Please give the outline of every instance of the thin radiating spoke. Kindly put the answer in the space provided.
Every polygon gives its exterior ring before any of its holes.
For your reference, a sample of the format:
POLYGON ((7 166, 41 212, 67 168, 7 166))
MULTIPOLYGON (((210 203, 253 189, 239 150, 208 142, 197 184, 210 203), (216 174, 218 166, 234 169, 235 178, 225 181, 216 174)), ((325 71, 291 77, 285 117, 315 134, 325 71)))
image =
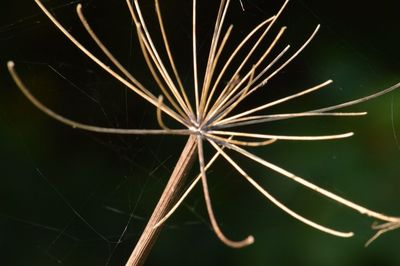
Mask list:
MULTIPOLYGON (((214 71, 218 63, 220 57, 222 53, 233 29, 233 25, 230 25, 224 36, 223 40, 222 40, 214 60, 211 72, 214 73, 214 71)), ((207 92, 201 94, 206 94, 206 96, 202 96, 203 101, 202 101, 200 106, 201 108, 201 113, 204 115, 203 120, 207 120, 207 116, 208 116, 206 109, 207 109, 207 105, 211 96, 210 93, 211 84, 210 84, 205 88, 207 92)), ((233 84, 234 82, 230 83, 233 84)))
MULTIPOLYGON (((89 34, 99 47, 115 66, 135 85, 143 87, 127 70, 126 68, 122 66, 120 62, 116 59, 97 36, 84 16, 82 10, 82 5, 78 3, 77 8, 77 12, 80 19, 83 25, 89 34)), ((163 85, 156 74, 152 66, 152 64, 148 59, 146 52, 141 45, 144 55, 147 64, 151 72, 159 87, 178 113, 183 117, 186 116, 183 111, 172 98, 163 85)), ((142 39, 138 36, 140 41, 142 39)), ((144 90, 145 93, 148 90, 144 90)), ((139 43, 142 44, 142 42, 139 43)))
MULTIPOLYGON (((265 85, 267 81, 277 74, 301 53, 305 48, 312 40, 316 34, 319 28, 319 24, 317 27, 311 35, 303 45, 285 62, 277 69, 271 74, 257 85, 248 92, 246 94, 243 98, 242 100, 246 98, 254 92, 265 85)), ((261 106, 258 108, 253 108, 256 110, 248 113, 245 112, 241 114, 234 116, 233 117, 234 119, 235 118, 250 114, 252 113, 269 107, 267 104, 266 107, 261 106)), ((253 83, 257 81, 265 73, 267 69, 265 69, 254 79, 253 83)), ((214 123, 218 124, 218 123, 221 118, 217 119, 214 123)), ((266 67, 269 68, 269 66, 266 67)), ((223 117, 227 115, 222 116, 223 117)), ((232 117, 231 118, 228 119, 232 119, 232 117)), ((288 46, 287 49, 289 48, 288 46)))
POLYGON ((400 218, 396 217, 388 216, 368 209, 355 203, 341 197, 306 180, 296 175, 255 155, 233 144, 228 144, 227 142, 226 147, 235 151, 256 162, 265 167, 283 175, 296 182, 318 193, 339 203, 357 211, 364 215, 378 219, 384 221, 394 222, 398 222, 400 218))
POLYGON ((298 113, 278 114, 252 116, 239 118, 231 121, 223 125, 212 127, 215 129, 221 129, 249 125, 257 124, 275 121, 279 121, 288 119, 306 117, 321 117, 326 116, 339 117, 346 117, 363 116, 367 114, 367 112, 337 112, 329 113, 307 112, 302 112, 298 113))
POLYGON ((127 78, 134 84, 140 88, 144 93, 148 93, 148 91, 144 89, 144 88, 140 82, 135 78, 133 76, 113 55, 98 37, 95 33, 86 19, 83 13, 82 8, 82 4, 78 4, 76 9, 77 11, 78 16, 82 24, 85 28, 91 37, 95 42, 98 46, 109 59, 127 78))
MULTIPOLYGON (((160 134, 183 135, 187 135, 191 134, 191 131, 184 129, 180 130, 148 129, 128 129, 110 128, 94 126, 77 122, 73 120, 67 118, 53 111, 42 103, 37 99, 31 93, 21 80, 14 68, 14 64, 11 60, 8 64, 8 69, 14 81, 17 85, 20 90, 33 105, 46 114, 56 120, 71 127, 93 132, 111 134, 118 134, 135 135, 139 134, 144 135, 160 134)), ((161 106, 157 108, 161 111, 161 106)))
MULTIPOLYGON (((236 94, 233 94, 231 98, 224 104, 220 107, 214 107, 219 109, 215 110, 217 109, 212 109, 213 111, 213 115, 209 114, 209 120, 208 124, 214 124, 230 114, 230 112, 234 109, 226 111, 227 108, 228 110, 233 103, 236 106, 248 96, 250 91, 253 91, 252 84, 254 80, 254 77, 248 85, 248 89, 246 91, 242 90, 236 94)), ((274 66, 277 61, 289 50, 290 46, 288 45, 264 68, 262 72, 265 72, 273 66, 274 66)), ((221 97, 221 100, 223 100, 223 97, 221 97)), ((225 99, 225 94, 224 97, 225 99)))
POLYGON ((326 112, 336 110, 355 105, 371 100, 391 92, 399 88, 400 88, 400 82, 392 86, 376 93, 354 100, 339 104, 319 109, 312 110, 307 112, 326 112))
MULTIPOLYGON (((204 157, 203 148, 202 137, 198 135, 197 137, 198 151, 198 155, 201 174, 201 178, 203 187, 203 192, 204 196, 209 217, 214 231, 218 238, 225 244, 233 248, 241 248, 249 245, 254 242, 254 237, 250 236, 240 241, 234 241, 229 239, 224 235, 219 226, 216 220, 212 206, 208 187, 206 174, 205 170, 204 157)), ((220 152, 223 154, 223 151, 220 152)))
POLYGON ((149 32, 148 31, 144 20, 137 0, 134 1, 135 8, 137 12, 137 17, 129 0, 127 0, 126 2, 130 11, 132 18, 134 21, 138 30, 139 35, 139 39, 141 39, 154 63, 162 77, 168 86, 168 87, 178 102, 185 112, 188 118, 191 114, 185 102, 177 89, 163 63, 156 49, 149 32))
MULTIPOLYGON (((187 124, 189 124, 190 118, 190 113, 189 115, 185 114, 184 110, 179 105, 172 97, 165 86, 164 87, 164 82, 162 81, 162 77, 160 78, 155 69, 155 66, 157 69, 157 67, 150 57, 151 57, 151 55, 148 51, 145 44, 143 39, 144 37, 141 29, 138 24, 137 26, 137 30, 139 43, 142 51, 143 56, 145 60, 147 66, 152 76, 156 82, 159 88, 178 113, 183 117, 188 118, 187 124)), ((174 95, 175 99, 177 98, 174 95)))
MULTIPOLYGON (((281 14, 285 8, 288 2, 288 0, 284 2, 284 3, 276 15, 275 15, 262 34, 258 39, 246 56, 241 62, 241 64, 236 69, 229 82, 229 83, 232 82, 233 78, 237 76, 256 50, 261 43, 264 38, 272 27, 281 14)), ((222 92, 221 95, 223 94, 222 92)), ((218 103, 218 98, 217 101, 218 103)))
POLYGON ((286 61, 277 69, 271 74, 257 85, 255 87, 252 91, 249 92, 250 95, 252 93, 260 87, 264 86, 268 81, 278 73, 295 59, 311 42, 314 38, 318 31, 319 31, 320 25, 317 25, 317 26, 311 35, 299 49, 286 61))
MULTIPOLYGON (((113 77, 136 93, 147 101, 157 107, 157 98, 147 90, 143 87, 139 87, 129 82, 114 71, 95 56, 88 50, 69 33, 55 18, 49 11, 41 2, 40 0, 34 0, 39 7, 52 22, 72 43, 87 56, 92 60, 99 66, 113 77)), ((183 118, 174 111, 164 106, 161 110, 177 121, 184 125, 185 125, 183 118)))
POLYGON ((243 132, 221 131, 211 130, 213 131, 208 131, 208 134, 216 135, 233 136, 250 138, 263 139, 289 140, 311 141, 328 140, 332 140, 346 138, 353 136, 354 134, 355 133, 351 132, 340 134, 331 135, 311 136, 299 136, 281 135, 259 134, 243 132))
MULTIPOLYGON (((248 85, 240 90, 238 90, 243 83, 238 83, 228 94, 219 101, 217 100, 213 107, 211 108, 209 116, 210 117, 214 116, 215 113, 220 112, 222 106, 229 100, 234 96, 237 90, 239 91, 236 95, 241 95, 244 90, 249 90, 256 79, 252 78, 248 85)), ((264 60, 268 56, 275 46, 285 31, 287 27, 282 27, 280 31, 275 38, 272 43, 268 47, 264 53, 252 67, 252 69, 245 74, 243 80, 254 74, 255 71, 264 60)), ((243 97, 241 97, 237 104, 248 96, 249 92, 246 92, 243 97)), ((221 117, 220 119, 228 115, 230 111, 226 111, 221 117)), ((239 73, 238 69, 234 75, 238 75, 239 73)), ((268 67, 269 67, 276 61, 274 60, 268 67)), ((280 55, 277 56, 280 58, 280 55)))
POLYGON ((252 185, 262 194, 269 200, 279 208, 294 218, 316 229, 327 233, 333 235, 341 237, 352 237, 354 233, 350 232, 343 232, 339 231, 323 226, 312 221, 298 214, 287 207, 279 201, 263 188, 252 178, 235 162, 234 162, 232 158, 227 155, 217 144, 210 140, 208 140, 217 151, 221 153, 221 154, 240 174, 252 185))
MULTIPOLYGON (((279 99, 265 104, 257 107, 255 107, 246 111, 230 117, 217 122, 216 125, 223 125, 235 119, 243 117, 254 113, 271 107, 282 103, 299 97, 318 90, 332 83, 334 81, 330 80, 329 80, 322 83, 308 89, 302 91, 298 93, 285 97, 279 99)), ((320 112, 322 111, 317 111, 320 112)))
POLYGON ((198 72, 197 67, 198 69, 197 58, 197 38, 196 19, 197 21, 196 15, 197 1, 193 0, 192 17, 192 47, 193 65, 194 85, 195 98, 196 114, 196 123, 200 122, 198 121, 200 116, 199 111, 199 89, 198 72))
POLYGON ((169 42, 166 34, 162 17, 159 4, 159 0, 155 0, 156 11, 159 24, 163 39, 163 42, 172 68, 179 87, 182 94, 187 107, 189 108, 190 113, 194 114, 191 105, 184 88, 180 77, 177 70, 172 54, 170 48, 169 42))
MULTIPOLYGON (((204 111, 206 113, 208 113, 208 108, 211 103, 211 100, 223 76, 231 63, 236 56, 243 47, 250 39, 254 34, 264 26, 272 21, 275 17, 274 16, 270 18, 266 20, 265 20, 252 30, 241 42, 235 49, 234 51, 224 65, 217 78, 207 98, 207 102, 204 111)), ((228 81, 228 86, 233 83, 232 79, 229 83, 228 81)))
MULTIPOLYGON (((204 121, 202 125, 208 127, 214 123, 214 121, 219 120, 221 116, 228 114, 231 110, 235 109, 241 100, 246 94, 250 88, 250 85, 254 77, 256 66, 254 66, 251 73, 239 81, 238 81, 238 85, 232 86, 232 90, 234 90, 246 83, 246 86, 231 99, 232 100, 223 107, 217 107, 217 109, 211 109, 210 111, 211 113, 207 115, 207 117, 204 121), (215 115, 218 111, 220 113, 216 115, 215 115), (220 110, 223 109, 225 110, 220 110)), ((225 97, 225 96, 221 98, 224 102, 225 97)), ((226 96, 226 97, 230 97, 230 93, 226 96)))
POLYGON ((203 83, 201 96, 200 101, 200 112, 202 116, 201 118, 203 119, 205 115, 204 111, 205 107, 206 101, 210 87, 216 64, 216 56, 219 40, 223 25, 226 15, 230 2, 230 0, 221 0, 220 6, 216 21, 213 35, 208 59, 203 83))
MULTIPOLYGON (((244 97, 242 97, 241 101, 243 100, 263 86, 273 77, 278 73, 291 62, 305 49, 315 36, 318 31, 320 27, 320 25, 319 24, 311 35, 301 47, 286 61, 277 69, 271 74, 256 85, 250 90, 248 91, 244 97)), ((270 67, 270 65, 269 65, 254 78, 251 85, 252 85, 258 81, 266 72, 270 67)), ((227 115, 228 113, 225 114, 221 116, 222 117, 218 119, 214 122, 216 123, 221 119, 227 115)), ((276 37, 276 41, 280 38, 280 34, 284 33, 281 29, 281 33, 276 37)), ((289 46, 283 51, 284 53, 289 47, 289 46)), ((275 43, 273 43, 271 49, 275 43)))
POLYGON ((278 140, 273 138, 265 140, 266 141, 245 141, 235 140, 214 135, 206 133, 203 135, 209 139, 215 140, 216 142, 223 143, 228 143, 237 145, 242 146, 255 147, 264 146, 272 144, 278 140))

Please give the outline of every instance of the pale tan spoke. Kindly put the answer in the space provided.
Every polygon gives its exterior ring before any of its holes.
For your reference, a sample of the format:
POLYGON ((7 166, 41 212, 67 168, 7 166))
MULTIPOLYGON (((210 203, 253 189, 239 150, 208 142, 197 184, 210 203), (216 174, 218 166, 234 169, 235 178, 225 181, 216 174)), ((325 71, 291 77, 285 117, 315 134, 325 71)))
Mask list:
MULTIPOLYGON (((236 97, 231 98, 232 102, 230 100, 229 103, 226 107, 224 106, 221 108, 225 110, 220 110, 221 114, 218 118, 218 120, 222 119, 227 116, 230 112, 236 108, 239 104, 246 96, 247 92, 250 90, 252 81, 253 81, 255 73, 257 67, 258 66, 254 65, 251 72, 247 73, 249 74, 249 78, 246 86, 237 93, 236 97)), ((224 101, 228 98, 232 95, 227 95, 226 99, 224 101)), ((241 85, 240 83, 235 87, 239 87, 241 85)), ((247 80, 247 74, 246 77, 242 80, 247 80)), ((236 88, 232 89, 235 90, 235 89, 236 88)), ((219 112, 219 110, 216 111, 219 112)))
MULTIPOLYGON (((144 36, 142 32, 142 29, 137 24, 137 30, 138 38, 141 50, 147 66, 149 68, 150 72, 157 84, 159 88, 178 113, 183 117, 185 118, 190 117, 185 113, 183 109, 172 97, 165 87, 163 82, 158 75, 153 65, 154 64, 156 68, 158 68, 155 62, 150 59, 149 56, 151 57, 151 56, 148 51, 144 42, 145 42, 144 36)), ((177 98, 174 95, 175 99, 177 98)))
POLYGON ((257 85, 255 87, 253 90, 249 92, 249 94, 252 93, 260 87, 264 86, 268 81, 278 73, 295 59, 308 45, 313 39, 317 33, 320 27, 320 25, 317 25, 317 26, 311 35, 301 47, 286 61, 277 69, 271 74, 257 85))
MULTIPOLYGON (((245 89, 247 92, 255 81, 255 78, 251 78, 249 84, 245 87, 239 90, 241 84, 241 83, 237 84, 226 96, 219 101, 217 100, 213 107, 210 109, 210 113, 207 117, 212 117, 216 113, 220 111, 222 106, 234 95, 238 89, 239 91, 236 95, 241 94, 245 89)), ((251 75, 254 75, 254 72, 270 53, 273 49, 279 40, 282 36, 286 29, 286 27, 282 27, 281 29, 273 41, 268 47, 264 53, 252 67, 253 68, 244 75, 244 80, 251 75)), ((237 104, 238 104, 250 94, 248 91, 244 96, 241 96, 237 104)), ((240 67, 234 74, 234 76, 239 75, 240 67)), ((230 112, 228 111, 222 115, 221 119, 227 115, 230 112)), ((274 60, 267 68, 269 68, 276 61, 274 60)), ((258 74, 256 78, 261 77, 258 74)), ((280 58, 280 55, 277 56, 280 58)))
POLYGON ((392 221, 399 222, 399 217, 388 216, 384 214, 373 211, 341 197, 306 180, 296 175, 255 155, 235 145, 226 143, 227 148, 234 150, 248 158, 276 172, 281 174, 302 185, 322 195, 350 208, 355 210, 364 215, 378 219, 383 221, 394 222, 392 221))
MULTIPOLYGON (((215 104, 211 110, 210 108, 210 112, 209 119, 210 120, 209 124, 213 125, 217 122, 221 120, 225 117, 231 112, 226 110, 230 106, 235 102, 236 102, 235 106, 237 105, 246 98, 248 97, 250 91, 253 91, 252 85, 254 80, 254 78, 248 83, 246 91, 242 90, 239 92, 235 94, 229 95, 228 96, 222 95, 219 97, 221 102, 225 101, 226 102, 222 106, 215 104), (228 98, 229 96, 230 100, 226 101, 225 98, 228 98)), ((290 46, 289 45, 284 48, 281 53, 278 54, 269 65, 265 67, 262 72, 265 72, 270 68, 289 50, 290 46)))
MULTIPOLYGON (((263 86, 253 86, 255 82, 256 82, 265 75, 265 73, 269 70, 287 53, 291 47, 292 46, 288 45, 271 61, 271 62, 256 76, 252 84, 250 84, 254 87, 248 92, 248 95, 246 95, 246 97, 251 94, 255 92, 257 90, 263 86)), ((276 72, 275 70, 274 72, 276 72)))
POLYGON ((193 114, 193 110, 184 88, 180 77, 175 64, 170 48, 169 42, 166 34, 162 17, 161 10, 160 12, 159 0, 155 0, 156 11, 159 24, 162 35, 165 48, 172 68, 179 87, 182 95, 183 95, 184 100, 191 114, 192 112, 193 114))
MULTIPOLYGON (((82 5, 78 3, 77 8, 77 12, 80 19, 85 28, 89 34, 99 47, 104 53, 114 64, 130 81, 139 86, 142 86, 120 63, 105 46, 97 36, 92 29, 83 14, 82 9, 82 5)), ((152 64, 148 58, 146 51, 143 51, 143 47, 139 33, 138 36, 145 59, 148 66, 153 76, 163 93, 167 98, 170 103, 172 104, 175 109, 182 117, 186 116, 182 109, 179 105, 177 105, 170 95, 166 90, 164 86, 155 73, 154 69, 152 66, 152 64)))
POLYGON ((196 19, 197 21, 196 13, 197 1, 193 0, 192 17, 192 47, 193 65, 194 85, 195 98, 196 114, 196 122, 197 124, 200 116, 199 113, 199 88, 198 73, 197 52, 197 36, 196 19))
POLYGON ((213 36, 211 42, 210 50, 206 68, 202 89, 200 101, 200 111, 203 119, 204 113, 203 114, 209 89, 214 72, 216 64, 217 56, 216 58, 217 49, 223 25, 226 15, 230 2, 230 0, 221 0, 220 6, 215 25, 213 36))
POLYGON ((188 117, 190 116, 190 112, 186 104, 168 73, 156 49, 149 32, 148 31, 144 20, 137 0, 133 0, 138 17, 136 16, 131 3, 130 4, 130 0, 126 0, 129 10, 138 30, 138 32, 149 54, 162 77, 166 83, 179 104, 185 112, 188 117))
POLYGON ((276 139, 268 139, 264 141, 245 141, 235 140, 218 136, 206 133, 203 135, 210 139, 214 140, 218 142, 227 143, 233 144, 241 146, 255 147, 264 146, 272 144, 278 140, 276 139))
POLYGON ((390 87, 376 93, 350 101, 336 105, 331 106, 319 109, 312 110, 307 112, 327 112, 329 111, 341 109, 347 107, 365 102, 381 96, 386 94, 399 88, 400 86, 400 82, 399 82, 390 87))
POLYGON ((256 66, 252 67, 252 71, 242 78, 239 78, 238 74, 235 79, 232 79, 232 83, 225 87, 214 104, 210 109, 205 120, 204 121, 202 126, 206 125, 212 125, 224 117, 229 114, 229 112, 235 108, 246 95, 246 94, 251 87, 250 86, 251 82, 254 77, 256 66), (238 89, 243 86, 241 90, 238 89), (244 86, 242 85, 247 84, 244 86))
POLYGON ((295 118, 308 117, 319 117, 323 116, 346 117, 363 116, 367 114, 367 112, 336 112, 330 113, 308 112, 302 112, 298 113, 278 114, 265 115, 253 116, 244 117, 233 120, 226 124, 213 127, 213 128, 218 129, 229 128, 248 125, 258 124, 268 122, 277 121, 295 118))
POLYGON ((316 229, 326 233, 340 237, 352 237, 354 233, 350 232, 343 232, 328 228, 312 221, 298 214, 289 208, 279 201, 268 192, 253 179, 229 156, 215 143, 211 140, 208 140, 216 150, 220 152, 223 157, 253 186, 263 195, 274 204, 279 208, 294 218, 316 229))
MULTIPOLYGON (((237 86, 233 84, 232 88, 233 90, 237 89, 241 86, 247 82, 247 85, 239 92, 227 103, 224 104, 227 106, 220 107, 216 107, 216 109, 210 109, 210 113, 207 116, 202 125, 203 126, 208 126, 212 125, 217 121, 218 121, 224 117, 237 106, 246 94, 250 88, 250 85, 254 77, 255 71, 256 66, 254 66, 251 73, 239 81, 238 80, 237 86), (218 113, 220 114, 215 114, 218 113)), ((230 97, 230 93, 220 99, 222 100, 221 105, 225 100, 225 99, 230 97)))
MULTIPOLYGON (((286 61, 277 69, 271 74, 266 78, 256 85, 250 90, 242 98, 241 96, 242 100, 246 98, 257 90, 265 85, 268 81, 269 80, 278 73, 285 67, 301 53, 307 46, 312 40, 314 38, 320 27, 320 25, 319 24, 311 35, 301 47, 286 61)), ((287 46, 279 56, 270 64, 262 71, 256 76, 250 85, 251 86, 261 78, 266 72, 280 57, 282 55, 288 50, 290 46, 287 46)), ((281 35, 282 35, 285 28, 282 28, 281 32, 278 34, 270 48, 271 49, 279 39, 281 35)), ((229 113, 229 112, 223 115, 214 122, 213 123, 215 124, 229 113)), ((217 107, 213 107, 219 110, 220 108, 220 103, 217 107)), ((266 56, 269 52, 267 49, 266 56)), ((260 61, 257 63, 261 63, 261 59, 260 61)))
POLYGON ((127 78, 134 84, 140 88, 143 92, 148 93, 148 92, 141 84, 137 79, 132 76, 129 72, 113 55, 98 37, 95 33, 86 19, 83 13, 82 8, 82 4, 78 4, 76 9, 78 14, 79 19, 80 19, 82 24, 91 37, 96 43, 98 46, 109 59, 127 78))
MULTIPOLYGON (((245 96, 244 96, 242 100, 246 98, 254 92, 265 85, 268 81, 269 80, 278 73, 299 55, 312 40, 315 36, 319 29, 320 25, 319 24, 311 35, 301 47, 286 61, 277 69, 271 74, 257 85, 247 92, 245 96)), ((270 66, 266 66, 268 67, 265 69, 255 77, 252 85, 265 74, 265 73, 270 66)), ((214 122, 215 123, 217 124, 220 119, 219 119, 214 122)), ((276 39, 276 40, 279 39, 279 33, 276 39)), ((265 107, 258 107, 262 109, 265 107)), ((289 48, 288 46, 287 49, 289 48)))
MULTIPOLYGON (((243 240, 239 241, 234 241, 227 238, 220 229, 215 217, 211 202, 211 198, 210 198, 205 169, 204 158, 202 138, 199 134, 197 137, 198 150, 198 154, 201 174, 201 178, 203 187, 203 192, 205 200, 208 213, 211 223, 213 229, 218 238, 225 244, 233 248, 241 248, 249 245, 254 242, 254 238, 251 236, 249 236, 243 240)), ((223 152, 221 149, 221 155, 223 152)))
POLYGON ((235 119, 243 117, 254 113, 268 108, 281 103, 294 99, 307 94, 318 90, 332 83, 334 81, 330 80, 329 80, 322 83, 308 89, 302 91, 298 93, 285 97, 279 99, 265 104, 248 110, 244 112, 238 114, 227 118, 222 120, 215 123, 216 126, 225 124, 235 119))
MULTIPOLYGON (((114 71, 95 56, 88 50, 69 33, 55 18, 49 11, 41 2, 40 0, 34 0, 39 7, 52 22, 72 43, 87 56, 92 60, 99 66, 117 80, 129 88, 147 101, 157 107, 157 98, 150 92, 143 87, 139 87, 129 82, 114 71)), ((172 110, 164 106, 161 110, 177 121, 185 126, 186 124, 182 117, 172 110)))
MULTIPOLYGON (((215 57, 211 72, 214 73, 216 67, 221 54, 224 49, 226 43, 232 31, 233 27, 233 25, 230 25, 224 36, 223 40, 222 40, 217 53, 215 57)), ((209 102, 210 95, 209 97, 209 93, 211 86, 211 84, 209 84, 205 89, 207 90, 201 98, 203 101, 200 106, 201 109, 200 110, 203 115, 206 116, 206 112, 205 111, 208 100, 209 102)), ((206 117, 203 117, 204 120, 206 120, 206 117)), ((234 84, 234 82, 230 83, 233 84, 234 84)))
MULTIPOLYGON (((230 80, 230 83, 234 77, 238 75, 242 69, 246 64, 261 43, 262 41, 269 31, 274 24, 274 23, 279 17, 281 13, 282 13, 288 2, 286 0, 278 12, 273 18, 271 22, 262 34, 258 39, 246 56, 242 61, 241 59, 241 64, 236 69, 230 80)), ((231 62, 228 60, 227 65, 231 62)), ((215 101, 217 102, 220 100, 218 99, 215 101)), ((237 50, 234 51, 237 52, 237 50)), ((234 53, 233 56, 235 56, 234 53)), ((222 92, 221 95, 223 94, 222 92)))
POLYGON ((294 140, 309 141, 326 140, 330 140, 346 138, 353 136, 354 134, 355 133, 351 132, 340 134, 331 135, 311 136, 298 136, 278 135, 264 134, 260 134, 241 132, 220 131, 214 130, 208 131, 208 134, 216 135, 231 136, 232 136, 261 139, 265 139, 288 140, 294 140))
MULTIPOLYGON (((270 18, 266 20, 265 20, 253 29, 241 42, 235 49, 228 59, 224 65, 217 78, 207 98, 207 102, 204 109, 204 112, 207 113, 209 105, 211 104, 211 100, 225 72, 228 68, 228 67, 239 52, 243 47, 251 38, 259 30, 268 23, 270 23, 276 17, 274 16, 270 18)), ((232 79, 228 84, 227 87, 231 84, 233 83, 232 79)), ((224 94, 223 92, 219 95, 224 94)))
POLYGON ((94 126, 77 122, 73 120, 67 118, 53 111, 47 107, 33 96, 29 90, 24 84, 18 75, 14 68, 14 63, 10 61, 8 64, 8 69, 14 81, 18 87, 25 96, 33 105, 46 114, 56 120, 62 123, 71 127, 93 132, 111 134, 128 134, 126 135, 141 134, 147 135, 154 134, 160 134, 183 135, 190 135, 192 132, 186 129, 180 130, 171 130, 143 129, 130 129, 110 128, 94 126))

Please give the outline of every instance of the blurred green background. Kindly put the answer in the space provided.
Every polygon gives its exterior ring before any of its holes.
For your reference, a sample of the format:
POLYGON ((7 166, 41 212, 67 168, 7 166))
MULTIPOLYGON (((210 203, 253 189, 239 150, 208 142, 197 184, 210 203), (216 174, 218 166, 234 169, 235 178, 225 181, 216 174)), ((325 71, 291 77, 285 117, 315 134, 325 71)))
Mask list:
MULTIPOLYGON (((4 0, 0 13, 0 265, 124 265, 142 230, 185 143, 185 137, 155 136, 122 136, 101 135, 74 130, 49 118, 30 104, 17 89, 6 70, 6 60, 14 60, 20 74, 36 96, 51 108, 68 117, 90 124, 127 128, 157 128, 154 109, 108 76, 75 48, 44 16, 32 1, 18 1, 4 0)), ((366 249, 363 244, 374 234, 370 227, 373 221, 303 188, 270 171, 236 155, 231 155, 269 191, 295 210, 325 225, 357 233, 352 239, 342 239, 324 234, 296 221, 268 202, 223 160, 216 163, 209 175, 210 188, 216 214, 224 232, 236 240, 251 234, 257 239, 252 246, 239 250, 233 250, 223 245, 211 231, 199 187, 168 222, 149 257, 147 265, 400 265, 400 231, 389 232, 366 249)), ((298 59, 278 75, 250 103, 261 103, 304 89, 331 78, 336 82, 321 91, 272 109, 268 113, 302 111, 350 100, 376 92, 400 81, 400 32, 399 1, 385 0, 380 2, 292 0, 272 32, 285 25, 289 27, 277 50, 290 43, 294 52, 319 24, 323 25, 319 34, 298 59)), ((250 149, 256 154, 329 190, 372 209, 394 215, 400 215, 398 195, 400 191, 400 93, 395 92, 369 102, 345 109, 349 111, 368 111, 368 116, 353 118, 311 118, 269 123, 249 130, 265 133, 303 135, 332 134, 353 131, 356 135, 345 140, 313 142, 280 142, 266 147, 250 149)), ((125 1, 83 0, 85 13, 92 26, 112 52, 152 91, 157 91, 141 56, 125 1)), ((190 33, 191 1, 170 0, 160 3, 178 67, 187 88, 191 89, 190 33)), ((274 14, 283 1, 243 0, 245 11, 241 9, 239 0, 232 0, 228 22, 234 24, 233 44, 258 23, 274 14)), ((80 25, 75 12, 76 1, 50 0, 45 2, 61 22, 91 49, 100 54, 80 25)), ((205 58, 219 1, 200 1, 198 13, 199 55, 205 58)), ((144 15, 156 40, 160 41, 153 1, 142 2, 144 15)), ((199 171, 195 165, 192 176, 199 171)), ((212 149, 207 147, 208 159, 212 149)))

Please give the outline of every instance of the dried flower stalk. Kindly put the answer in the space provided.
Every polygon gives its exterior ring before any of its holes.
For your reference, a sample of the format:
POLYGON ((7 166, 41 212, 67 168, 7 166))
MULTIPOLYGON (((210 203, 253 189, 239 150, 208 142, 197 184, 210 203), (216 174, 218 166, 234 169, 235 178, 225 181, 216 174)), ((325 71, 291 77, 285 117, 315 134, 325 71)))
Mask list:
POLYGON ((312 141, 341 139, 352 136, 353 132, 321 136, 291 136, 264 134, 236 131, 236 127, 302 117, 329 116, 362 116, 367 112, 331 112, 381 96, 400 87, 400 83, 374 94, 347 102, 323 108, 295 113, 281 114, 260 114, 260 112, 277 105, 316 91, 332 83, 332 79, 289 96, 251 108, 242 112, 234 113, 235 109, 245 99, 266 85, 278 73, 297 57, 313 39, 319 29, 319 24, 301 47, 285 60, 283 58, 291 46, 286 46, 275 58, 269 59, 270 52, 275 48, 287 28, 283 26, 267 48, 262 48, 261 44, 287 5, 287 0, 275 15, 254 27, 229 55, 225 62, 220 62, 220 55, 227 52, 225 46, 233 30, 232 24, 225 31, 224 22, 231 0, 221 0, 209 51, 204 77, 199 77, 196 30, 197 25, 196 0, 192 0, 192 41, 191 46, 193 58, 194 99, 189 99, 176 67, 170 48, 159 5, 159 0, 155 0, 155 9, 165 50, 169 59, 165 61, 161 58, 146 25, 138 0, 125 0, 137 31, 137 35, 144 58, 149 69, 160 90, 160 96, 156 96, 142 85, 109 51, 91 28, 83 14, 81 5, 77 5, 77 13, 85 29, 113 65, 109 66, 88 50, 62 26, 39 0, 34 0, 43 12, 64 35, 80 50, 106 72, 156 108, 158 123, 161 129, 132 129, 106 128, 79 123, 56 113, 48 108, 33 96, 17 74, 12 61, 8 63, 10 73, 19 88, 34 105, 49 116, 65 124, 79 129, 108 134, 166 134, 185 135, 189 137, 187 143, 164 191, 152 215, 129 260, 126 265, 139 265, 143 264, 163 224, 174 212, 195 186, 201 181, 208 214, 213 229, 217 237, 228 246, 238 248, 252 244, 254 240, 251 235, 237 242, 225 236, 219 227, 212 206, 207 182, 206 171, 220 155, 264 196, 279 208, 296 219, 318 230, 340 237, 352 237, 354 232, 344 232, 321 225, 295 212, 287 207, 249 176, 241 166, 231 158, 227 151, 233 151, 314 191, 362 214, 383 222, 372 227, 377 231, 367 244, 374 240, 383 233, 400 227, 400 218, 386 215, 366 208, 326 190, 247 151, 244 147, 263 146, 282 140, 312 141), (201 172, 187 190, 182 193, 180 188, 192 161, 197 155, 201 172), (207 163, 204 157, 203 145, 207 142, 216 150, 215 155, 207 163), (169 129, 163 121, 162 115, 166 115, 178 122, 183 128, 169 129), (250 50, 242 55, 245 46, 251 46, 250 50), (261 56, 256 57, 254 52, 262 50, 261 56), (217 65, 221 70, 216 73, 217 65), (228 69, 234 74, 228 75, 228 69))

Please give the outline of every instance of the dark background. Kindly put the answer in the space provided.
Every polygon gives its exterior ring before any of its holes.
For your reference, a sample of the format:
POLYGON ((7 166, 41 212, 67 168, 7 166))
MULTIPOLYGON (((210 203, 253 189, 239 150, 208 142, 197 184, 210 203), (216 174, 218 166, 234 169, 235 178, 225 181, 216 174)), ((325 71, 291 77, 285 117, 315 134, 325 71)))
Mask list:
MULTIPOLYGON (((81 54, 44 16, 31 0, 2 1, 0 20, 0 265, 124 265, 142 230, 185 143, 185 137, 155 136, 123 136, 99 135, 69 128, 47 117, 30 104, 17 89, 6 70, 6 62, 11 59, 16 62, 17 69, 34 94, 51 108, 66 116, 90 124, 127 128, 157 128, 154 108, 128 91, 81 54)), ((239 250, 231 249, 221 244, 210 229, 200 189, 195 190, 168 222, 148 259, 148 265, 400 265, 400 231, 389 232, 365 249, 364 244, 374 232, 369 228, 373 221, 303 188, 274 173, 238 156, 234 156, 264 187, 301 214, 338 229, 355 231, 355 238, 342 239, 324 234, 294 220, 272 205, 221 159, 208 174, 216 214, 225 233, 236 240, 252 233, 257 241, 252 246, 239 250)), ((292 0, 275 27, 274 32, 284 25, 289 27, 278 49, 289 43, 295 51, 319 23, 322 27, 317 37, 298 59, 278 75, 253 101, 258 103, 284 96, 332 78, 336 83, 321 91, 272 109, 271 113, 302 111, 357 98, 384 89, 400 80, 400 30, 399 3, 395 0, 384 0, 379 2, 292 0)), ((398 141, 400 130, 399 92, 395 92, 369 102, 345 109, 349 111, 368 111, 368 116, 353 118, 310 118, 272 123, 251 129, 265 133, 303 135, 331 134, 354 131, 356 136, 343 140, 314 142, 279 142, 274 145, 250 150, 258 155, 340 195, 372 209, 399 216, 398 197, 400 190, 400 145, 398 141)), ((152 91, 156 90, 144 64, 124 1, 92 1, 83 1, 88 20, 113 53, 152 91)), ((167 30, 181 75, 186 86, 191 90, 191 39, 190 35, 191 1, 169 0, 161 3, 167 30)), ((232 0, 228 21, 235 25, 232 40, 237 40, 258 23, 275 13, 282 1, 243 0, 246 11, 242 11, 238 0, 232 0)), ((100 54, 80 25, 74 10, 76 3, 62 0, 45 1, 45 6, 53 8, 57 18, 87 46, 100 54)), ((198 17, 200 57, 205 57, 218 1, 200 1, 198 17)), ((153 1, 141 1, 150 30, 157 36, 153 1)), ((199 170, 195 166, 192 176, 199 170)))

